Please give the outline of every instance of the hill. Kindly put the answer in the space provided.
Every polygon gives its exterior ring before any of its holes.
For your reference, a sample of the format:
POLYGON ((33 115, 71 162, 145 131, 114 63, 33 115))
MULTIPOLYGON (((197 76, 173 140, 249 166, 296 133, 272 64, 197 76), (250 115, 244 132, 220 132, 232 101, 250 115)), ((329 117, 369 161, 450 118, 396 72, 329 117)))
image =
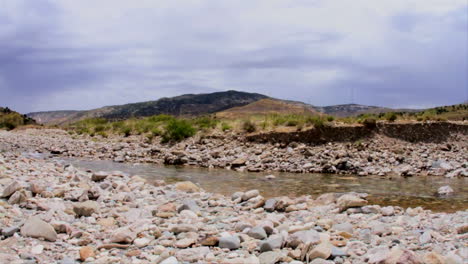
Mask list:
POLYGON ((0 129, 6 129, 10 130, 23 125, 36 124, 35 120, 31 118, 14 111, 10 110, 7 106, 6 108, 0 107, 0 129))
POLYGON ((111 106, 104 107, 87 111, 58 111, 29 113, 28 116, 32 117, 36 116, 41 118, 42 122, 49 124, 61 124, 70 123, 85 119, 98 117, 113 120, 121 120, 136 117, 146 117, 161 114, 165 114, 177 116, 195 116, 214 113, 234 107, 242 106, 268 97, 267 96, 255 93, 251 93, 234 91, 225 91, 206 94, 189 94, 168 98, 162 98, 158 100, 145 102, 111 106))
POLYGON ((305 114, 309 115, 318 114, 312 107, 306 104, 300 102, 279 100, 278 99, 266 98, 267 99, 262 99, 243 106, 236 107, 217 113, 216 116, 220 118, 245 118, 253 115, 284 114, 305 114))
POLYGON ((355 104, 342 104, 340 105, 336 105, 320 107, 315 106, 314 108, 319 112, 338 117, 344 117, 357 116, 363 114, 375 114, 391 112, 416 112, 421 110, 409 109, 397 109, 375 106, 371 106, 355 104))
POLYGON ((71 116, 80 112, 82 111, 70 110, 65 110, 61 111, 48 111, 40 112, 28 113, 27 116, 34 119, 35 120, 39 123, 46 124, 57 124, 61 123, 65 121, 71 116))

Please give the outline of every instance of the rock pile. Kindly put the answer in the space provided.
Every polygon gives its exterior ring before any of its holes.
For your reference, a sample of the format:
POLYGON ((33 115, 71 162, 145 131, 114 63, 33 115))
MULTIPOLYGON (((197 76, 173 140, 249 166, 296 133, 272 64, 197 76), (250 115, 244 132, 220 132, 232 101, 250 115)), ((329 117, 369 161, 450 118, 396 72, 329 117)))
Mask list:
MULTIPOLYGON (((190 138, 176 145, 165 145, 156 142, 148 143, 146 138, 142 136, 100 138, 100 137, 91 138, 86 136, 71 136, 62 130, 43 129, 43 130, 28 129, 23 131, 11 132, 0 131, 0 148, 3 144, 5 149, 25 149, 65 156, 98 159, 106 159, 122 162, 181 164, 213 168, 226 168, 256 172, 265 171, 304 172, 323 173, 356 174, 361 176, 374 175, 389 177, 423 175, 452 177, 468 177, 468 135, 461 134, 452 136, 449 141, 441 144, 431 143, 413 143, 381 136, 360 142, 337 142, 316 146, 293 142, 289 144, 264 144, 248 142, 240 135, 225 135, 207 138, 190 138)), ((98 171, 93 177, 98 182, 102 177, 98 171)))
POLYGON ((205 192, 193 183, 185 182, 167 186, 161 182, 156 186, 148 184, 141 177, 117 172, 87 172, 51 161, 29 158, 10 152, 0 153, 0 230, 0 258, 3 263, 58 263, 65 264, 82 262, 91 263, 156 263, 163 264, 186 263, 292 263, 463 263, 468 257, 466 248, 468 241, 468 212, 444 213, 434 213, 419 208, 383 207, 367 204, 366 195, 359 193, 337 194, 325 194, 316 199, 306 196, 296 198, 278 197, 267 200, 257 190, 235 193, 231 197, 205 192))

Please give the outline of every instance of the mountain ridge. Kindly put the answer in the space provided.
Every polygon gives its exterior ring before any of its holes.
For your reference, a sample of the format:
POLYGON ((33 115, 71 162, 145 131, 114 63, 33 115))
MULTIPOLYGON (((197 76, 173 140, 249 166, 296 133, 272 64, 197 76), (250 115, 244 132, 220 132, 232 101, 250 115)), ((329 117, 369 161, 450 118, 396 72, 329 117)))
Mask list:
POLYGON ((118 105, 111 105, 89 110, 81 110, 45 111, 28 113, 27 116, 35 119, 38 123, 54 125, 58 125, 71 123, 88 118, 103 118, 111 120, 119 120, 131 118, 145 117, 160 114, 167 114, 177 116, 193 116, 220 113, 224 113, 219 116, 244 116, 255 111, 259 113, 275 111, 279 107, 283 106, 287 109, 280 109, 280 112, 287 112, 288 110, 292 113, 306 112, 310 114, 323 114, 332 115, 338 117, 344 117, 357 116, 363 114, 374 114, 390 112, 417 112, 426 110, 424 109, 397 109, 386 107, 363 105, 351 103, 327 106, 315 106, 303 102, 297 101, 278 99, 261 94, 231 90, 211 93, 191 94, 185 94, 173 97, 164 97, 156 100, 118 105), (264 99, 268 99, 267 103, 262 104, 257 102, 264 99))

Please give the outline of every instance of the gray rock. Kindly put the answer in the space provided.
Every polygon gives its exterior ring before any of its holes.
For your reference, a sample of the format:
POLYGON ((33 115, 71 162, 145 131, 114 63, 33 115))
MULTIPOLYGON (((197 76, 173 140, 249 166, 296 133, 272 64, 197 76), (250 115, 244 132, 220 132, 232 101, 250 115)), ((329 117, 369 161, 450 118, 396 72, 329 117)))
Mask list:
POLYGON ((241 199, 243 194, 245 193, 242 192, 236 192, 232 194, 231 199, 233 201, 239 199, 241 199))
POLYGON ((238 236, 228 236, 224 237, 220 237, 219 240, 218 244, 220 248, 227 248, 231 250, 234 250, 239 248, 240 246, 240 240, 238 236))
POLYGON ((264 207, 265 211, 269 212, 273 212, 275 209, 277 201, 275 198, 271 198, 267 200, 266 201, 264 207))
POLYGON ((367 205, 367 201, 363 199, 356 195, 352 194, 345 194, 343 195, 337 199, 337 204, 340 210, 340 211, 344 211, 349 208, 357 207, 361 207, 367 205))
POLYGON ((292 234, 287 238, 288 244, 290 246, 294 248, 300 245, 301 244, 307 244, 309 243, 314 244, 318 244, 320 241, 320 236, 318 232, 314 230, 306 230, 304 231, 299 231, 292 234))
POLYGON ((184 200, 182 205, 177 209, 178 213, 179 213, 184 210, 189 210, 193 212, 197 213, 201 212, 201 210, 199 206, 197 205, 196 201, 192 200, 184 200))
POLYGON ((187 232, 196 232, 197 230, 195 226, 187 224, 178 224, 180 225, 175 225, 170 228, 170 232, 172 232, 176 234, 187 232))
POLYGON ((333 258, 340 257, 344 257, 350 255, 348 254, 344 251, 337 247, 333 246, 332 247, 331 255, 333 258))
POLYGON ((64 258, 61 259, 63 260, 60 260, 59 264, 75 264, 79 263, 72 258, 68 257, 64 257, 64 258))
POLYGON ((382 263, 389 257, 390 253, 390 251, 388 247, 386 246, 380 246, 370 249, 367 254, 368 262, 368 263, 372 263, 376 264, 378 263, 382 263))
POLYGON ((47 240, 52 242, 56 241, 57 237, 57 234, 54 229, 51 225, 43 221, 37 216, 33 216, 27 220, 21 229, 21 235, 23 236, 37 238, 43 238, 47 240))
POLYGON ((314 259, 314 260, 309 263, 311 264, 334 264, 335 262, 322 259, 323 258, 318 258, 314 259))
POLYGON ((136 237, 136 233, 132 232, 129 228, 125 227, 124 227, 116 230, 112 235, 110 239, 110 242, 113 243, 124 243, 129 244, 133 242, 133 239, 134 241, 136 237))
POLYGON ((20 230, 21 229, 17 226, 13 226, 11 227, 6 227, 2 229, 1 234, 6 237, 14 236, 12 235, 20 230))
POLYGON ((282 254, 279 252, 270 251, 268 252, 264 252, 259 255, 259 260, 260 264, 274 264, 278 262, 282 257, 282 254))
POLYGON ((392 206, 388 206, 386 207, 382 207, 381 210, 381 214, 384 216, 393 216, 395 213, 394 207, 392 206))
POLYGON ((99 203, 98 203, 94 201, 84 201, 86 202, 78 203, 74 204, 73 209, 74 212, 79 216, 86 216, 86 217, 90 216, 94 213, 97 213, 99 209, 99 203))
POLYGON ((161 262, 159 263, 162 264, 179 264, 178 260, 173 256, 167 258, 161 262))
POLYGON ((262 240, 266 238, 267 238, 267 234, 264 228, 259 226, 252 228, 248 233, 249 236, 254 238, 257 239, 262 240))
POLYGON ((431 232, 430 231, 426 231, 419 237, 419 241, 421 244, 425 244, 430 242, 432 238, 431 232))
POLYGON ((332 229, 336 230, 337 231, 342 231, 346 232, 350 234, 353 234, 353 225, 347 222, 345 223, 337 224, 333 225, 332 229))
POLYGON ((440 195, 448 195, 453 193, 454 191, 451 187, 447 185, 448 186, 443 186, 438 189, 437 193, 440 195))
POLYGON ((14 181, 11 183, 3 190, 1 198, 6 198, 10 197, 10 196, 21 188, 20 184, 16 181, 14 181))
POLYGON ((96 182, 101 181, 107 178, 109 174, 108 173, 103 171, 101 171, 93 173, 91 179, 96 182))
POLYGON ((245 192, 242 196, 242 201, 246 201, 259 195, 260 194, 258 190, 252 190, 245 192))
POLYGON ((17 191, 11 195, 8 201, 9 204, 18 204, 25 203, 27 200, 27 195, 25 190, 19 190, 17 191))
POLYGON ((318 258, 324 259, 328 259, 331 255, 332 251, 332 246, 331 244, 327 242, 322 242, 324 243, 321 243, 312 249, 308 254, 309 259, 312 260, 318 258))
POLYGON ((279 249, 282 247, 283 243, 283 238, 280 234, 276 234, 269 237, 266 241, 262 241, 260 244, 260 252, 263 252, 272 251, 275 249, 279 249))

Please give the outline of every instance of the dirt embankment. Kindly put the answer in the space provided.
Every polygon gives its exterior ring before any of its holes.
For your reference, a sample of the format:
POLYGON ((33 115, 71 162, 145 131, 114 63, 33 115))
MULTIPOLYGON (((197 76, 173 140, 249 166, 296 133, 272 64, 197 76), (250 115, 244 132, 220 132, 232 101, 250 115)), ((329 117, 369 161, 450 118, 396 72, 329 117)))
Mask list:
POLYGON ((278 143, 301 142, 311 144, 322 144, 330 142, 352 142, 363 139, 372 137, 379 134, 398 139, 404 140, 410 142, 428 142, 441 143, 447 141, 452 135, 457 134, 468 135, 468 123, 436 122, 431 123, 378 123, 375 127, 357 126, 325 126, 320 128, 316 128, 303 131, 291 132, 273 132, 250 135, 246 136, 248 141, 266 143, 264 142, 278 143))

